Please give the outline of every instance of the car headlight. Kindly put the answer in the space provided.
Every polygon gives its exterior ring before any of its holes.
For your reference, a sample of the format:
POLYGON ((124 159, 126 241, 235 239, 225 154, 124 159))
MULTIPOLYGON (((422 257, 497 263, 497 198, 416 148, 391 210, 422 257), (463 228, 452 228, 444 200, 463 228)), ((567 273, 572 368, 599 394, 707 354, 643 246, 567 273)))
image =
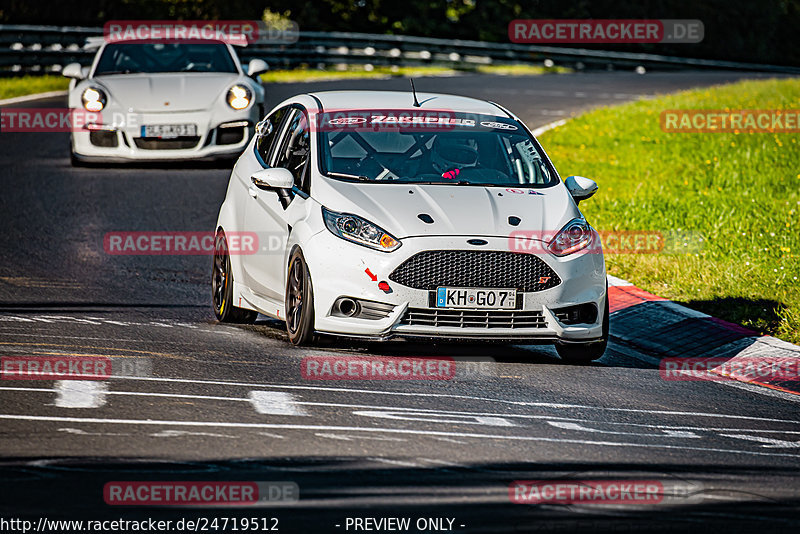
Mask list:
POLYGON ((230 107, 236 110, 241 110, 246 108, 250 103, 252 96, 251 90, 242 85, 237 84, 230 88, 227 94, 226 101, 230 107))
POLYGON ((396 239, 380 227, 356 215, 331 211, 323 207, 322 211, 324 220, 327 227, 332 233, 344 239, 367 247, 386 252, 394 251, 401 246, 401 242, 396 239))
POLYGON ((564 226, 547 246, 547 249, 556 256, 565 256, 586 248, 592 241, 594 233, 592 229, 584 219, 577 218, 572 220, 564 226))
POLYGON ((85 109, 91 112, 99 112, 104 108, 107 102, 107 97, 103 90, 95 87, 87 87, 82 94, 82 102, 85 109))

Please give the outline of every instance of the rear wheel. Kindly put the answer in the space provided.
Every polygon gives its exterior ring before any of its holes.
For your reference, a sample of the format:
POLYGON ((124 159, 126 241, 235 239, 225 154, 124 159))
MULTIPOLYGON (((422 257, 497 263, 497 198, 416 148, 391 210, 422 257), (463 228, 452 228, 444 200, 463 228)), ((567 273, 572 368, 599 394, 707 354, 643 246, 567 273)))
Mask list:
POLYGON ((291 342, 299 346, 312 344, 314 337, 314 317, 313 290, 310 275, 305 260, 299 248, 292 253, 289 264, 287 276, 287 283, 285 303, 287 332, 291 342))
POLYGON ((212 296, 215 315, 221 322, 238 323, 253 323, 257 316, 257 312, 233 306, 233 276, 231 271, 230 260, 227 243, 224 232, 219 231, 215 238, 212 279, 212 296))
POLYGON ((572 363, 581 364, 587 364, 602 357, 606 349, 609 335, 609 306, 608 293, 607 291, 605 302, 605 312, 602 327, 602 340, 590 343, 579 343, 561 344, 557 343, 555 347, 560 357, 564 360, 572 363))

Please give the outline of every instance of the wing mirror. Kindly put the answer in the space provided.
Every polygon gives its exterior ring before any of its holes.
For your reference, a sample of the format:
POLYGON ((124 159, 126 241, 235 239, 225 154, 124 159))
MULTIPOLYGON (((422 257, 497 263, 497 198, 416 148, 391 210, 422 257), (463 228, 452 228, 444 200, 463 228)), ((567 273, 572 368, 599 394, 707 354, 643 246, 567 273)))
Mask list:
POLYGON ((254 59, 249 62, 247 75, 254 78, 263 73, 269 70, 269 66, 264 60, 258 59, 254 59))
POLYGON ((587 199, 594 195, 598 189, 597 183, 591 179, 579 176, 568 176, 564 183, 570 194, 577 203, 587 199))
POLYGON ((84 79, 86 77, 80 64, 78 63, 70 63, 63 68, 62 73, 64 77, 80 80, 84 79))
POLYGON ((265 190, 280 190, 291 189, 294 185, 294 178, 292 174, 288 169, 282 168, 269 168, 255 172, 251 177, 251 181, 257 188, 265 190))

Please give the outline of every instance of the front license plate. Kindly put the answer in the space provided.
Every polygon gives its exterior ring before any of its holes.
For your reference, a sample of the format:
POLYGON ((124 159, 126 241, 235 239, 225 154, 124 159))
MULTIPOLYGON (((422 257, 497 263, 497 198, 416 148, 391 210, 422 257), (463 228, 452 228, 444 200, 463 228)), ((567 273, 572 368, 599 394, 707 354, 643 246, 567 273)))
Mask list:
POLYGON ((491 289, 459 288, 439 287, 437 290, 436 306, 440 308, 473 308, 496 309, 514 309, 516 305, 516 289, 491 289))
POLYGON ((187 136, 197 136, 197 126, 194 124, 174 124, 170 125, 157 125, 141 126, 141 133, 142 137, 173 138, 187 136))

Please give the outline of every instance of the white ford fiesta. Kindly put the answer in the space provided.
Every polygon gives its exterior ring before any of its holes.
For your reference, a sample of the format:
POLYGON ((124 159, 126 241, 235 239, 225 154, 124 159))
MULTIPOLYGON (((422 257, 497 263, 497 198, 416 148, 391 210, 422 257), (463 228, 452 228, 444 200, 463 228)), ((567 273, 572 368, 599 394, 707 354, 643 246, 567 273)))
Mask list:
POLYGON ((563 359, 588 362, 604 355, 609 329, 606 273, 599 237, 582 216, 577 204, 598 190, 594 181, 579 176, 561 180, 542 148, 519 118, 495 103, 452 95, 345 91, 298 95, 283 102, 256 126, 256 134, 235 165, 217 221, 212 281, 214 311, 222 322, 253 322, 258 312, 286 322, 289 339, 297 345, 311 343, 317 333, 378 340, 393 338, 429 338, 554 344, 563 359))
POLYGON ((69 94, 69 108, 97 115, 98 119, 74 126, 71 135, 71 160, 74 166, 86 162, 206 159, 233 159, 239 155, 251 137, 255 123, 263 117, 264 90, 256 76, 268 69, 264 60, 252 60, 245 74, 232 46, 222 41, 166 42, 129 41, 106 43, 99 47, 92 64, 88 69, 74 63, 66 66, 61 73, 72 79, 69 94))

